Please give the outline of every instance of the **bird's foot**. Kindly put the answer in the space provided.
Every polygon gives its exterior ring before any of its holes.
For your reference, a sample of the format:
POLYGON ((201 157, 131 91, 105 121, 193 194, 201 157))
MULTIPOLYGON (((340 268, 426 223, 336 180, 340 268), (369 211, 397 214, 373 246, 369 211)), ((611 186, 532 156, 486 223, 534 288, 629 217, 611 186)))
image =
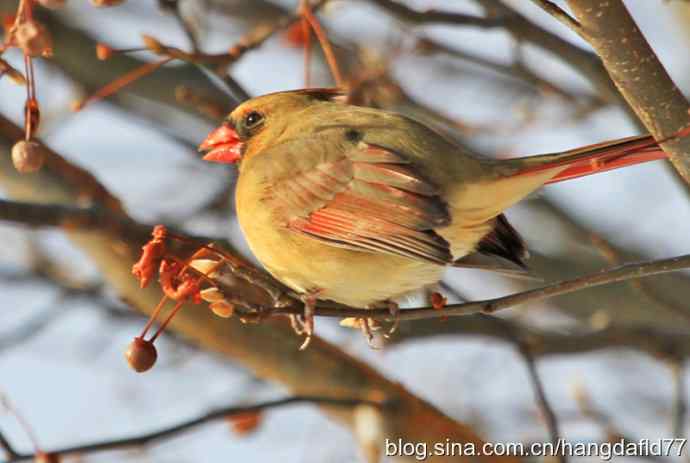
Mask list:
POLYGON ((379 349, 383 347, 383 340, 381 334, 382 327, 378 320, 367 317, 350 317, 343 319, 339 324, 346 327, 360 330, 365 336, 370 347, 375 349, 379 349))
POLYGON ((359 323, 359 327, 366 338, 369 346, 374 349, 379 349, 382 347, 380 335, 376 335, 375 333, 380 331, 381 327, 380 323, 376 320, 369 318, 364 317, 358 319, 359 323))
POLYGON ((392 319, 392 323, 388 331, 384 336, 386 338, 390 338, 395 332, 399 326, 400 318, 400 310, 399 305, 395 302, 391 300, 385 302, 392 319))
POLYGON ((298 335, 305 335, 305 340, 298 350, 303 350, 307 348, 311 341, 314 331, 314 316, 317 297, 320 291, 312 291, 302 295, 300 298, 304 304, 304 313, 299 315, 295 314, 290 315, 291 326, 298 335))

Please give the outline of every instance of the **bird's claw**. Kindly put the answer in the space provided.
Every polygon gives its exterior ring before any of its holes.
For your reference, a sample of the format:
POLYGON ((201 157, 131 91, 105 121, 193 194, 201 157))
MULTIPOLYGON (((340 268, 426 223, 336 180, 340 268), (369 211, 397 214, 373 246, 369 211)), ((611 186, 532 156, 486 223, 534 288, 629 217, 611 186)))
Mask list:
POLYGON ((370 347, 374 346, 373 345, 374 337, 372 330, 372 324, 373 320, 369 318, 360 318, 360 328, 362 332, 365 336, 370 347))
POLYGON ((392 324, 388 331, 384 336, 387 339, 391 337, 395 332, 399 326, 400 320, 400 310, 399 306, 396 302, 392 301, 386 301, 387 307, 392 319, 392 324))
POLYGON ((380 324, 377 320, 370 318, 366 317, 362 317, 357 319, 359 327, 362 332, 366 338, 369 346, 374 349, 379 349, 382 347, 380 334, 376 333, 382 329, 380 324))
POLYGON ((312 292, 301 296, 301 299, 304 304, 304 314, 294 314, 290 315, 291 326, 298 335, 304 335, 305 337, 304 341, 298 350, 303 350, 307 348, 310 343, 314 333, 314 316, 317 297, 318 293, 312 292))

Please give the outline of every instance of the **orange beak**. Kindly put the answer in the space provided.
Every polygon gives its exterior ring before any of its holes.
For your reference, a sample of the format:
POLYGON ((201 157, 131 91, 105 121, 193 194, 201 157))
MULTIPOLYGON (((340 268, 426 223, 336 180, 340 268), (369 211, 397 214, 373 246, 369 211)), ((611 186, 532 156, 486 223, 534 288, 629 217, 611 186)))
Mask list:
POLYGON ((243 144, 236 132, 229 124, 224 124, 211 132, 202 143, 198 147, 199 151, 207 151, 202 160, 220 163, 231 164, 240 160, 242 152, 243 144))

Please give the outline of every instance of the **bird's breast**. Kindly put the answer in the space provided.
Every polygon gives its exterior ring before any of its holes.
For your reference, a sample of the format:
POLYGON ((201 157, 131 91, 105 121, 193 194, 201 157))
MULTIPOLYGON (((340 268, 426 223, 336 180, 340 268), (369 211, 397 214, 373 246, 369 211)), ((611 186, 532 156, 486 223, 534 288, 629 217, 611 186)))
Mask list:
POLYGON ((364 307, 405 294, 436 282, 441 278, 444 267, 429 263, 392 255, 359 251, 338 247, 289 229, 278 205, 274 204, 265 190, 269 185, 250 184, 240 176, 236 197, 237 212, 240 225, 251 250, 264 267, 278 280, 298 292, 319 291, 320 298, 327 299, 355 307, 364 307))

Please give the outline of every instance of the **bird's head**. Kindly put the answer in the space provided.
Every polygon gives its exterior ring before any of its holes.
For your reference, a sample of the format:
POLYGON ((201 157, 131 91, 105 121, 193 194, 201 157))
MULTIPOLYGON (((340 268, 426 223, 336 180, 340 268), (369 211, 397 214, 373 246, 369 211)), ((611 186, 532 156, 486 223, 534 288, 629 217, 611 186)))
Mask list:
POLYGON ((210 133, 199 146, 199 150, 207 152, 202 159, 207 161, 228 164, 236 163, 242 159, 248 151, 257 152, 271 140, 275 139, 288 129, 288 125, 293 121, 289 116, 297 113, 309 107, 317 101, 334 101, 341 98, 344 94, 338 89, 306 89, 269 94, 251 99, 241 104, 229 114, 221 125, 210 133))

